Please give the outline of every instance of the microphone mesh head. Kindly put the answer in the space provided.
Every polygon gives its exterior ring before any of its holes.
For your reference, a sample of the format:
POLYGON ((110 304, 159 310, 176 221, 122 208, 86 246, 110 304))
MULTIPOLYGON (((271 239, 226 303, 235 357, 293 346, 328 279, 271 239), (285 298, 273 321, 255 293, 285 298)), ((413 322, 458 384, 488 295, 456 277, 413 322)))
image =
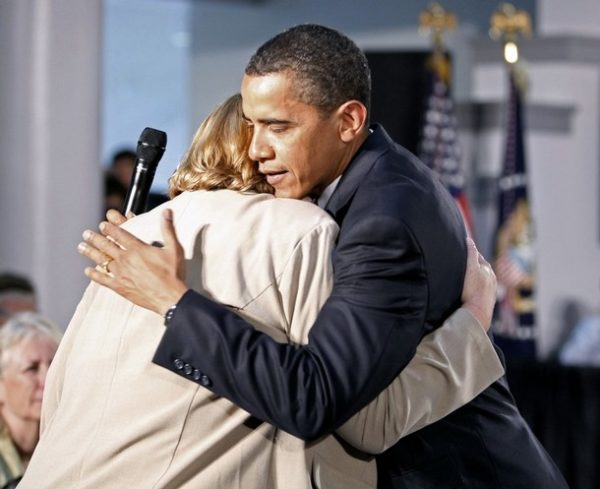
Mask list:
POLYGON ((142 132, 139 139, 136 152, 138 159, 144 161, 146 165, 156 167, 164 152, 167 141, 167 136, 165 132, 151 128, 145 128, 142 132))

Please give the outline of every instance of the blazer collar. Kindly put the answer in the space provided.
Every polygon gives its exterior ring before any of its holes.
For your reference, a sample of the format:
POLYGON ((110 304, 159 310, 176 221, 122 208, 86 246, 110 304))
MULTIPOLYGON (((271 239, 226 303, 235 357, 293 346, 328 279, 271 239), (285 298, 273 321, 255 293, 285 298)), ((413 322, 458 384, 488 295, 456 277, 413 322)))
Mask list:
POLYGON ((380 155, 387 151, 393 142, 382 126, 378 124, 374 124, 371 128, 372 132, 368 137, 350 162, 337 187, 326 206, 325 210, 331 214, 338 223, 338 213, 349 201, 380 155))

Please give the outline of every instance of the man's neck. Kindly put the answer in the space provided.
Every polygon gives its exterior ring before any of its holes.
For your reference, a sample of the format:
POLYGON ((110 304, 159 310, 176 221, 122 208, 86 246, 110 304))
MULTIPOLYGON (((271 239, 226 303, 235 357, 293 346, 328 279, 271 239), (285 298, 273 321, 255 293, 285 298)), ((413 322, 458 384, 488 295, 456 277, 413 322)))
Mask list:
POLYGON ((362 131, 360 132, 354 140, 350 143, 349 148, 348 155, 344 163, 341 168, 341 172, 339 174, 336 178, 343 174, 346 170, 351 161, 352 161, 368 137, 373 131, 367 127, 362 131))

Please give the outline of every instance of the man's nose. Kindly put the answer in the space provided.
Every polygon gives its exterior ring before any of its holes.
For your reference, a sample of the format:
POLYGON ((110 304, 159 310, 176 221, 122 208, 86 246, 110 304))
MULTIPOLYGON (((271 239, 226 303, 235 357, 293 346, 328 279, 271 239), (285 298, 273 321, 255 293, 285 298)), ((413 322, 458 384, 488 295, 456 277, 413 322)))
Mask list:
POLYGON ((251 159, 255 161, 263 161, 271 157, 272 153, 272 149, 263 136, 262 131, 255 129, 253 135, 248 154, 251 159))

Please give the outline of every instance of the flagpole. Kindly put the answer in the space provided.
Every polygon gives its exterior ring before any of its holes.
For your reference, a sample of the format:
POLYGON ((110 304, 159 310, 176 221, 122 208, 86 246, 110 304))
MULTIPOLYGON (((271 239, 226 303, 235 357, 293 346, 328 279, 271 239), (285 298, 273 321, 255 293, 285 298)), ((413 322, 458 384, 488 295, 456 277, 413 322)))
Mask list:
POLYGON ((442 39, 443 35, 446 31, 455 30, 458 25, 457 18, 455 14, 446 10, 438 2, 432 2, 428 8, 420 13, 419 22, 419 32, 422 36, 432 34, 434 51, 443 52, 443 46, 442 39))
POLYGON ((519 89, 524 93, 527 88, 527 78, 521 62, 518 42, 520 37, 531 38, 532 34, 531 21, 528 12, 517 9, 511 3, 503 3, 498 8, 491 16, 489 34, 492 39, 501 41, 503 45, 503 54, 504 60, 509 70, 514 76, 519 89))
POLYGON ((507 358, 535 358, 537 332, 535 298, 535 273, 534 230, 529 201, 529 189, 524 138, 523 97, 526 86, 526 77, 520 61, 519 48, 517 43, 519 36, 531 36, 529 15, 510 4, 502 4, 491 18, 490 36, 503 43, 503 53, 509 77, 509 96, 507 102, 505 145, 502 171, 498 181, 498 223, 496 235, 496 246, 493 265, 498 281, 498 301, 493 327, 496 342, 507 358))

